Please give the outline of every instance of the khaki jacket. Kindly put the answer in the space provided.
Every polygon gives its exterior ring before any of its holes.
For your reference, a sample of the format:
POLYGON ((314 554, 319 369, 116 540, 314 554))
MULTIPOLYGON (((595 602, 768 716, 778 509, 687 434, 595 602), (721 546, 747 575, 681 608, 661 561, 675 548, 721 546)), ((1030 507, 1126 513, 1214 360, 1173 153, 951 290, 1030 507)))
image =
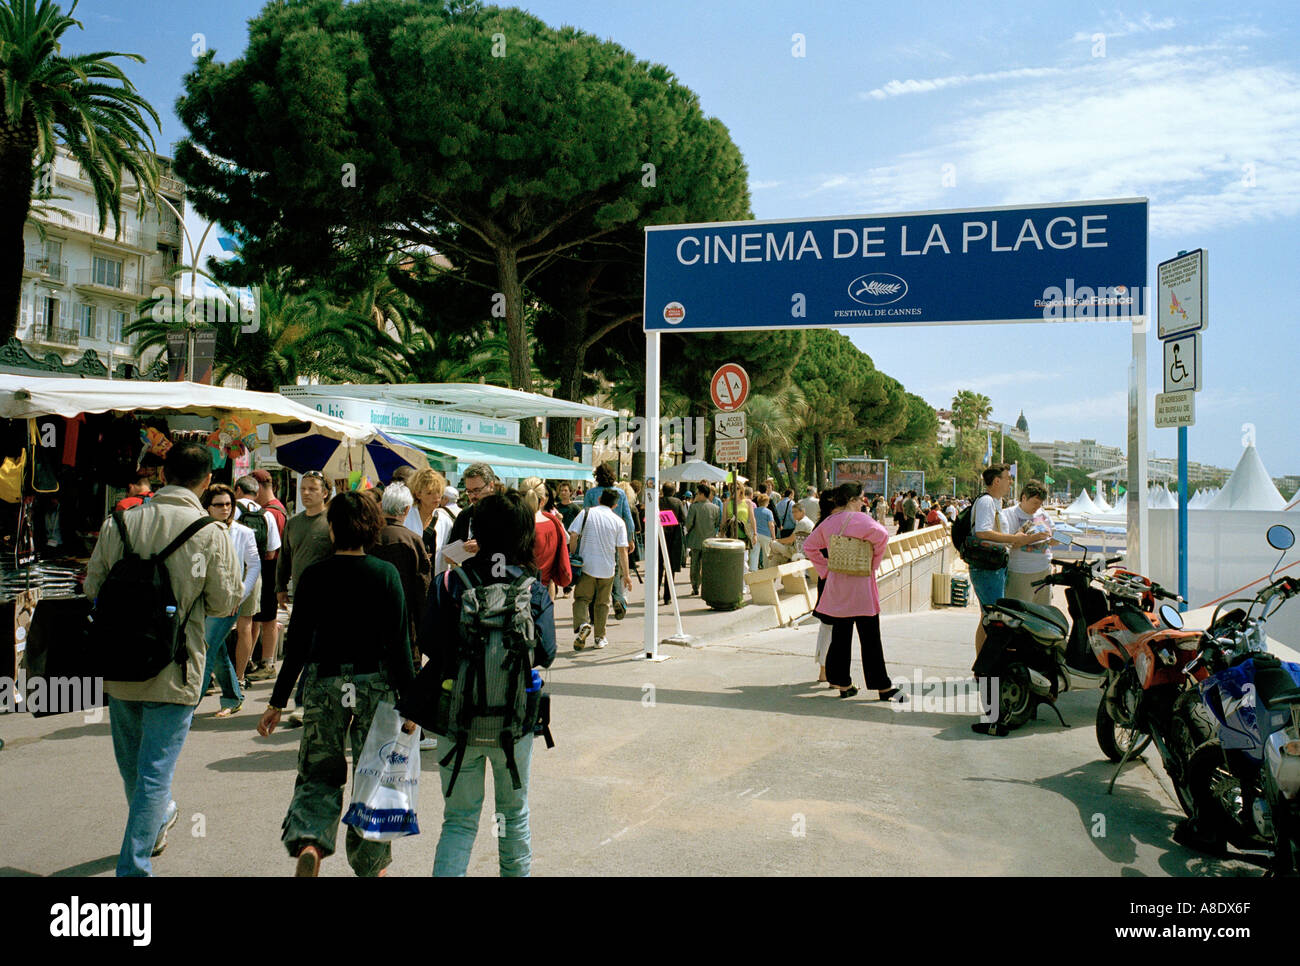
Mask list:
MULTIPOLYGON (((201 694, 201 677, 206 658, 205 621, 208 616, 231 615, 239 605, 242 591, 242 562, 238 559, 228 530, 217 523, 203 528, 169 557, 166 564, 180 613, 189 615, 185 630, 188 664, 185 682, 179 665, 171 664, 151 680, 139 682, 105 681, 105 693, 120 700, 145 701, 191 705, 197 704, 201 694)), ((207 515, 193 491, 180 486, 165 486, 146 504, 123 513, 132 547, 144 557, 160 551, 193 521, 207 515)), ((89 561, 85 592, 92 599, 97 596, 112 566, 122 557, 122 541, 111 516, 101 527, 100 538, 89 561)))

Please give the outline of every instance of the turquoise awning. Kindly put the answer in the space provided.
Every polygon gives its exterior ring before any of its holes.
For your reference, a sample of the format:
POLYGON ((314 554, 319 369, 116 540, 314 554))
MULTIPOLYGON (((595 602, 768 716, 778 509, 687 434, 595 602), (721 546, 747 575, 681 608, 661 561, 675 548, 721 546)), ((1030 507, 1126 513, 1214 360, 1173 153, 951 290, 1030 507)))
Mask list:
POLYGON ((457 437, 401 435, 389 432, 389 436, 425 452, 430 458, 430 462, 443 472, 461 475, 471 464, 479 462, 486 463, 502 478, 522 479, 531 476, 564 480, 594 480, 591 466, 516 444, 463 439, 457 437))

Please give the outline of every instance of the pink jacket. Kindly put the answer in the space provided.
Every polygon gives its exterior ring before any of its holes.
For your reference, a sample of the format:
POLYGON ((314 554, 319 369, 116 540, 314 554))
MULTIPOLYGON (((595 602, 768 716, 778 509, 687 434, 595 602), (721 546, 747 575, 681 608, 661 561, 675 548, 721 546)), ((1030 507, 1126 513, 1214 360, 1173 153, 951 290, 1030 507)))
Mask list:
POLYGON ((868 514, 860 512, 838 511, 820 523, 804 543, 804 554, 811 561, 819 576, 827 581, 816 608, 818 613, 831 617, 872 616, 879 613, 879 599, 874 572, 878 569, 887 549, 889 537, 888 531, 868 514), (873 544, 872 575, 863 577, 851 576, 830 572, 827 556, 821 551, 829 552, 829 538, 837 534, 869 540, 873 544))

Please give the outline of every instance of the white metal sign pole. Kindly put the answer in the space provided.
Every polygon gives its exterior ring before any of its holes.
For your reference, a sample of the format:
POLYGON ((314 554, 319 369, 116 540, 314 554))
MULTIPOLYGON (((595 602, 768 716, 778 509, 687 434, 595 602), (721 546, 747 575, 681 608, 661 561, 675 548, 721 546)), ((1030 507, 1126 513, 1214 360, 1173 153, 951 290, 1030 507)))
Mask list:
POLYGON ((654 329, 646 332, 646 411, 645 415, 646 483, 643 489, 645 508, 644 536, 645 558, 644 592, 645 653, 646 659, 657 660, 659 639, 658 631, 659 533, 658 506, 660 423, 660 333, 654 329))

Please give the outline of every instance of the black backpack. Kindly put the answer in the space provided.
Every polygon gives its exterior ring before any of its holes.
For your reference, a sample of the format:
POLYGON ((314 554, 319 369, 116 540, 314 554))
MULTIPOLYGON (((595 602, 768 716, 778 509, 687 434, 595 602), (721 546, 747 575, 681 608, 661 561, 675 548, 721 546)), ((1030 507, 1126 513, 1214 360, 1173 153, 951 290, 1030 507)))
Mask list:
MULTIPOLYGON (((454 747, 439 761, 442 767, 454 763, 446 794, 451 795, 468 745, 498 747, 503 750, 514 789, 522 788, 514 754, 514 743, 526 734, 533 733, 543 711, 541 690, 529 690, 534 648, 537 642, 531 599, 535 578, 525 573, 511 581, 483 584, 462 566, 453 570, 465 586, 460 601, 460 617, 451 679, 444 681, 435 731, 454 740, 454 747)), ((547 730, 545 734, 548 747, 554 744, 547 730)))
POLYGON ((266 511, 263 507, 255 511, 239 504, 240 515, 237 522, 244 524, 254 531, 258 556, 264 559, 268 552, 267 548, 269 537, 269 530, 266 511))
POLYGON ((1000 545, 987 544, 971 539, 973 524, 973 510, 980 497, 959 512, 951 527, 950 537, 959 555, 971 568, 996 570, 1006 566, 1008 557, 1008 550, 1000 545))
POLYGON ((192 522, 164 549, 150 557, 142 557, 132 546, 122 511, 114 511, 112 516, 122 540, 123 556, 110 569, 96 599, 89 619, 88 642, 98 675, 112 681, 144 681, 152 679, 172 663, 181 665, 183 681, 187 682, 188 654, 185 644, 185 627, 192 611, 202 598, 201 593, 184 615, 180 614, 165 561, 202 528, 217 521, 206 516, 192 522))

